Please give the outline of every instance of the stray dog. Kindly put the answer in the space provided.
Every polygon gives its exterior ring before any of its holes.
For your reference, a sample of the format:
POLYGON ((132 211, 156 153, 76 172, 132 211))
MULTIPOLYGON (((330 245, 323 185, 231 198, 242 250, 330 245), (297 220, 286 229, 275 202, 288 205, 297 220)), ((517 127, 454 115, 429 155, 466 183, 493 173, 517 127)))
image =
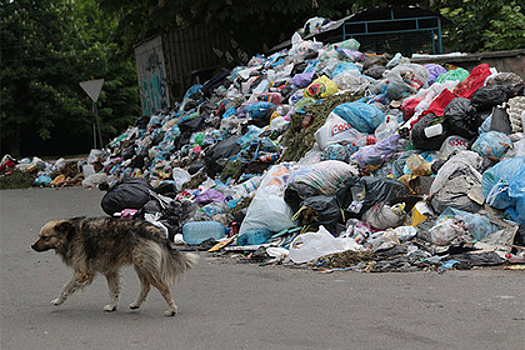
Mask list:
POLYGON ((199 258, 195 253, 182 253, 171 247, 170 242, 159 228, 145 221, 129 221, 110 218, 89 218, 79 217, 68 220, 54 220, 49 222, 42 227, 39 238, 31 247, 38 253, 52 249, 61 256, 65 264, 74 269, 74 275, 64 286, 59 297, 50 302, 55 305, 60 305, 74 292, 92 283, 97 272, 104 274, 107 280, 111 299, 109 304, 104 307, 104 311, 115 311, 118 306, 120 290, 120 267, 133 264, 141 283, 141 289, 135 301, 129 305, 131 309, 138 309, 146 299, 152 285, 157 288, 170 307, 164 314, 172 317, 178 310, 171 296, 169 285, 177 282, 186 269, 193 267, 199 258))

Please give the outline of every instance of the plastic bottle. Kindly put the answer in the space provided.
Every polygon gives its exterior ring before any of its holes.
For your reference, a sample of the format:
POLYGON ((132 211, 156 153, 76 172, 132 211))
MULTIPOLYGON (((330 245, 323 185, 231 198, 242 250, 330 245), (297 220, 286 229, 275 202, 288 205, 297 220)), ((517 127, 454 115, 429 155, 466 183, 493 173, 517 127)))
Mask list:
POLYGON ((271 154, 264 155, 260 157, 260 161, 264 163, 272 163, 279 159, 280 155, 279 153, 269 153, 271 154))
POLYGON ((216 221, 193 221, 185 224, 182 229, 183 238, 186 243, 190 245, 197 245, 202 243, 202 242, 211 238, 218 240, 226 236, 227 232, 227 228, 220 223, 216 221))
POLYGON ((272 237, 273 233, 266 229, 260 229, 256 230, 249 231, 238 237, 237 243, 239 246, 250 245, 259 245, 264 243, 268 241, 272 237))
POLYGON ((430 174, 431 170, 431 167, 432 163, 426 161, 418 154, 414 154, 410 156, 409 156, 406 161, 406 166, 409 168, 412 175, 426 175, 430 174))
POLYGON ((428 138, 430 138, 438 136, 442 134, 443 132, 443 128, 442 124, 436 124, 438 125, 433 125, 425 128, 424 131, 425 136, 428 138))
POLYGON ((246 196, 250 196, 256 191, 260 184, 262 180, 262 177, 258 176, 257 176, 243 182, 237 185, 232 187, 233 190, 235 194, 245 197, 246 196))

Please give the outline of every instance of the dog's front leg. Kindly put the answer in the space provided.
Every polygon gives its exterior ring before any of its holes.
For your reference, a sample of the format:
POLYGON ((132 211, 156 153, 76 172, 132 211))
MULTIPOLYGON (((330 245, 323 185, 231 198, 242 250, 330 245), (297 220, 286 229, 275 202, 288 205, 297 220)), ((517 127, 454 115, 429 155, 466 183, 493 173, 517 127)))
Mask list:
POLYGON ((104 307, 104 310, 109 312, 114 311, 117 309, 119 301, 120 287, 120 275, 119 271, 115 272, 109 273, 105 275, 107 280, 109 290, 110 298, 110 303, 104 307))
POLYGON ((60 305, 72 294, 78 290, 83 288, 88 285, 93 281, 94 275, 87 273, 80 273, 76 272, 72 277, 64 286, 61 293, 59 297, 50 302, 55 305, 60 305))

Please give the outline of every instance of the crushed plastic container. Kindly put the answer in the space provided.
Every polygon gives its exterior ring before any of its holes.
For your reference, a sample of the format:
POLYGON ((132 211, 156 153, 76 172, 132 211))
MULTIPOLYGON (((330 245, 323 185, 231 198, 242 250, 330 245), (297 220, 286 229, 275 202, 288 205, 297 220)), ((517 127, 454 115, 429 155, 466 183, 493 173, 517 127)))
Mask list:
POLYGON ((238 245, 242 246, 247 245, 259 245, 265 243, 272 237, 273 233, 267 229, 258 229, 249 231, 238 237, 238 245))
POLYGON ((195 221, 186 223, 183 227, 182 232, 183 238, 186 243, 190 245, 197 245, 211 238, 218 240, 224 237, 227 233, 227 228, 220 223, 215 221, 195 221))

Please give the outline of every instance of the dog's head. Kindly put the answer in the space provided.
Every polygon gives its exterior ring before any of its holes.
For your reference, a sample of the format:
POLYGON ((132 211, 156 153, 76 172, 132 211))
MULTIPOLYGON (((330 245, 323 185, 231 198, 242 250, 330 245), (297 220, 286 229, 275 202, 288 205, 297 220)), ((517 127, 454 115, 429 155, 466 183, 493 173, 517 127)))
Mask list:
POLYGON ((69 232, 72 230, 73 226, 68 220, 53 220, 44 225, 41 230, 39 235, 39 239, 30 247, 38 252, 43 252, 52 249, 58 249, 66 240, 69 232))

